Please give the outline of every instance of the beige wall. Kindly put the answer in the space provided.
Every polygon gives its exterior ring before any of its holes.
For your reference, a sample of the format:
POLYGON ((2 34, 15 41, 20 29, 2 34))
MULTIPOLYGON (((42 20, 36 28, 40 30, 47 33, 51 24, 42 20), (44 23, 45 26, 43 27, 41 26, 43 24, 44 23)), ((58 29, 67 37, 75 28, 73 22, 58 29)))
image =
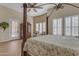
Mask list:
MULTIPOLYGON (((51 34, 52 34, 52 20, 56 18, 61 18, 62 17, 63 18, 68 16, 79 15, 79 9, 77 8, 75 8, 71 6, 65 5, 64 9, 56 10, 58 11, 55 10, 49 18, 48 23, 48 33, 51 34)), ((33 31, 35 31, 35 24, 36 22, 45 21, 46 16, 43 16, 47 14, 44 14, 44 15, 38 16, 33 18, 34 23, 33 21, 34 26, 33 29, 34 27, 33 31)), ((78 3, 78 5, 79 5, 79 4, 78 3)))
POLYGON ((35 33, 35 24, 38 23, 42 22, 46 22, 46 19, 47 15, 45 14, 43 15, 34 17, 33 20, 33 33, 35 33))
MULTIPOLYGON (((22 14, 19 13, 11 9, 1 6, 0 7, 0 22, 4 22, 3 21, 10 23, 9 22, 9 19, 14 19, 19 20, 19 23, 22 19, 22 14)), ((0 32, 0 42, 11 40, 13 39, 9 38, 9 28, 7 28, 4 32, 0 32)), ((11 24, 9 24, 9 25, 10 25, 11 24)))

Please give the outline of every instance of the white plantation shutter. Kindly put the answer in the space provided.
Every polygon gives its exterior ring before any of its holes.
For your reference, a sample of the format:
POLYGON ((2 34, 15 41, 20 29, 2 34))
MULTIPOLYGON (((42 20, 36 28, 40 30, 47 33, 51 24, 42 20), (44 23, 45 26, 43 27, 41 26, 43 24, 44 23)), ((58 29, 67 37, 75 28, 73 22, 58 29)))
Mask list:
POLYGON ((40 23, 40 27, 39 34, 42 34, 43 29, 43 25, 44 24, 40 23))
POLYGON ((43 32, 46 32, 46 22, 42 22, 40 23, 36 23, 36 32, 39 32, 39 34, 43 34, 43 32))
POLYGON ((58 35, 62 35, 62 19, 60 19, 62 18, 58 19, 58 35))
POLYGON ((56 35, 57 35, 57 28, 58 30, 57 25, 57 20, 55 19, 53 19, 53 34, 56 35))
POLYGON ((70 36, 71 34, 71 17, 66 17, 65 20, 65 35, 70 36))
POLYGON ((39 23, 36 23, 36 32, 39 32, 39 23))
POLYGON ((70 17, 66 17, 65 20, 65 35, 70 36, 78 36, 79 35, 78 33, 79 29, 78 31, 78 26, 79 20, 78 22, 79 18, 78 16, 72 16, 70 17))
POLYGON ((46 32, 46 22, 43 22, 43 32, 46 32))
POLYGON ((78 16, 73 16, 72 19, 72 36, 78 36, 78 16))
POLYGON ((58 19, 53 19, 53 34, 56 35, 62 35, 62 19, 60 18, 58 19))

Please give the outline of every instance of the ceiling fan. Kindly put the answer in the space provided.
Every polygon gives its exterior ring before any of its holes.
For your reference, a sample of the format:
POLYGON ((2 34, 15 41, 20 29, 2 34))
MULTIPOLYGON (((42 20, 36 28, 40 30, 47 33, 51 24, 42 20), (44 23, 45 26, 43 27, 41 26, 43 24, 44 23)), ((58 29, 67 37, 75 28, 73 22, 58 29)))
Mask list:
POLYGON ((38 4, 36 3, 27 3, 28 12, 30 12, 32 10, 35 12, 37 12, 37 9, 43 9, 43 8, 39 6, 35 6, 38 4))
POLYGON ((50 4, 52 4, 57 5, 54 3, 49 3, 37 5, 37 3, 27 3, 28 12, 30 12, 32 10, 35 12, 37 12, 37 9, 43 9, 43 7, 42 6, 50 4))

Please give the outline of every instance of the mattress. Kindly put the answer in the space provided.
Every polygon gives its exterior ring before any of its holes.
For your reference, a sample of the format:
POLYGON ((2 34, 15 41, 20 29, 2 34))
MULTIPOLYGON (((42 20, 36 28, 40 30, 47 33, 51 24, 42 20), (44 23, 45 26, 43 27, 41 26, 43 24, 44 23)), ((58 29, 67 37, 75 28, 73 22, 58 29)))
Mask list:
POLYGON ((49 35, 45 35, 43 36, 33 37, 27 40, 27 42, 26 42, 24 47, 24 51, 27 51, 30 55, 41 56, 51 56, 64 55, 69 55, 67 56, 72 55, 79 55, 79 38, 66 36, 57 36, 49 35))

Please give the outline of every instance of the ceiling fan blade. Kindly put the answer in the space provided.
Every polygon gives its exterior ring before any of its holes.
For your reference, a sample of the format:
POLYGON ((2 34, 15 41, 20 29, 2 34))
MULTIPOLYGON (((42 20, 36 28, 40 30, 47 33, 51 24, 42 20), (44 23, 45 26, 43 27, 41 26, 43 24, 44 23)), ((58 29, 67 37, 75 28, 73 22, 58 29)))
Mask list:
POLYGON ((63 3, 63 4, 71 6, 77 8, 79 8, 78 6, 68 3, 63 3))
POLYGON ((32 9, 36 12, 38 11, 34 8, 32 9))
POLYGON ((46 4, 42 4, 35 7, 38 7, 46 5, 52 4, 56 6, 58 5, 54 3, 44 3, 46 4))
POLYGON ((32 11, 30 10, 32 9, 28 9, 28 12, 32 11))

